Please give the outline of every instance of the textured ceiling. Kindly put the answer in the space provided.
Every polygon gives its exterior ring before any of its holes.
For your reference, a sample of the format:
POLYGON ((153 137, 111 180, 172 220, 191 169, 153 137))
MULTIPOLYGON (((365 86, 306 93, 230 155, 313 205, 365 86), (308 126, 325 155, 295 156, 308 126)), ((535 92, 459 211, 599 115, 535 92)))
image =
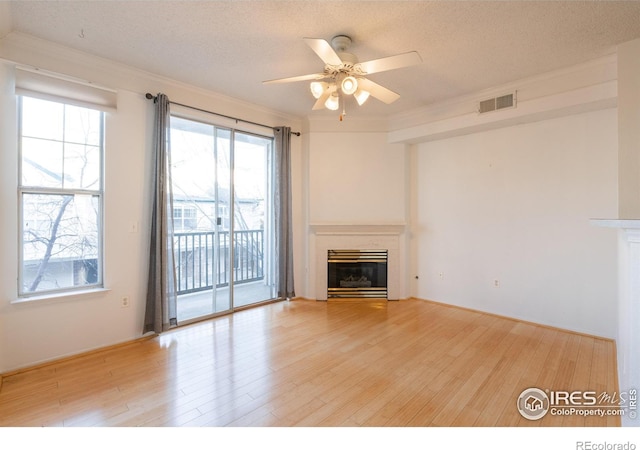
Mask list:
POLYGON ((351 115, 380 116, 408 111, 520 79, 594 59, 614 51, 617 44, 640 37, 640 1, 558 1, 333 1, 12 1, 10 9, 10 29, 32 35, 213 91, 296 116, 321 115, 327 111, 310 111, 314 101, 309 92, 307 82, 264 86, 261 81, 322 71, 323 63, 303 41, 303 37, 330 39, 336 34, 347 34, 354 40, 350 51, 363 61, 416 50, 423 59, 422 65, 371 75, 372 80, 400 94, 401 98, 390 106, 373 99, 359 107, 353 103, 347 113, 351 115))

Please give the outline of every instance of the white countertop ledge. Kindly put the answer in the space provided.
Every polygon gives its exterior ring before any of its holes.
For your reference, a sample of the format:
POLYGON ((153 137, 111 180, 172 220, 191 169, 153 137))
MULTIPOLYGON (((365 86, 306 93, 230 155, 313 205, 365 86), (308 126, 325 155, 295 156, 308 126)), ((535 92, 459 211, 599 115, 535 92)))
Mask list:
POLYGON ((590 223, 595 226, 612 228, 629 229, 640 229, 640 219, 590 219, 590 223))

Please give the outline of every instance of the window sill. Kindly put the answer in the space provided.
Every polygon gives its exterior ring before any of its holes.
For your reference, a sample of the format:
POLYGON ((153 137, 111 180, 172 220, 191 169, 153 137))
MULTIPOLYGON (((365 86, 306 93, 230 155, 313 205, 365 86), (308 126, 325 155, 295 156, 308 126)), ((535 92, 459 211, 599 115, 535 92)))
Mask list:
POLYGON ((84 290, 61 292, 63 293, 52 293, 40 295, 36 295, 27 297, 21 297, 15 300, 11 301, 11 304, 29 304, 52 301, 66 301, 80 299, 108 292, 111 290, 107 288, 99 287, 101 288, 95 288, 84 290))

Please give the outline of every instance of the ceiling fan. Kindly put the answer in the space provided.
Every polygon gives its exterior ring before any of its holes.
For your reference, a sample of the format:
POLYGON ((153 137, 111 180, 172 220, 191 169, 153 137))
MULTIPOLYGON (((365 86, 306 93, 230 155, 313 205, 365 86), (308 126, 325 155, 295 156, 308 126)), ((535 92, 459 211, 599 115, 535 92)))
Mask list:
POLYGON ((350 36, 340 35, 333 37, 330 45, 325 39, 309 38, 304 38, 305 43, 320 57, 325 64, 323 72, 265 81, 264 84, 294 82, 311 80, 310 87, 311 92, 316 101, 312 109, 317 110, 325 108, 332 110, 338 110, 342 102, 343 109, 340 120, 345 116, 344 97, 352 95, 361 106, 370 96, 389 104, 397 100, 400 95, 364 77, 372 74, 419 64, 422 60, 418 53, 414 51, 359 63, 356 56, 347 52, 352 42, 350 36))

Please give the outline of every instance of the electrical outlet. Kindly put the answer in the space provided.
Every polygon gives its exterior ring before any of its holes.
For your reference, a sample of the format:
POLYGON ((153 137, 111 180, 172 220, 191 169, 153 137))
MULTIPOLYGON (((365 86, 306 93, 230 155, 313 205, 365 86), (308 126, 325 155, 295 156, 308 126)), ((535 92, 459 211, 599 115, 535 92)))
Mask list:
POLYGON ((443 272, 439 272, 439 279, 442 280, 444 279, 444 274, 443 272))
POLYGON ((494 282, 494 287, 500 287, 500 281, 497 279, 495 279, 494 282))
POLYGON ((126 308, 124 307, 129 307, 129 298, 125 296, 126 297, 122 297, 121 302, 121 307, 126 308))

